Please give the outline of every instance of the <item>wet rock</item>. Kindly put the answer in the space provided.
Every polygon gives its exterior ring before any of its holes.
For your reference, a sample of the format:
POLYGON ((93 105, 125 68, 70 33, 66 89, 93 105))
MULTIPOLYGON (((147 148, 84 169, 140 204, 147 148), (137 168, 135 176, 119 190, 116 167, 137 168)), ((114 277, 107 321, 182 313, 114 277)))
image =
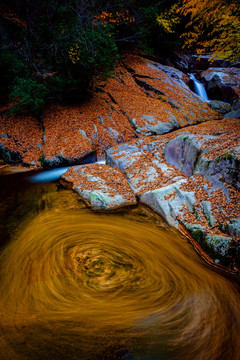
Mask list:
POLYGON ((61 183, 66 186, 71 188, 75 191, 92 207, 96 209, 102 209, 109 210, 123 206, 136 204, 136 199, 123 174, 118 170, 104 164, 89 164, 91 165, 77 166, 69 168, 66 173, 61 176, 61 183))
POLYGON ((208 104, 211 108, 220 113, 223 114, 229 113, 229 112, 231 109, 231 107, 229 103, 226 103, 222 101, 216 100, 212 100, 208 102, 208 104))
POLYGON ((226 257, 228 254, 229 247, 231 244, 232 239, 230 237, 222 235, 214 235, 208 234, 208 230, 203 226, 199 224, 190 223, 185 223, 184 225, 185 227, 193 237, 202 247, 206 249, 206 247, 208 248, 208 252, 210 252, 212 257, 217 256, 224 262, 226 261, 226 257))
POLYGON ((201 74, 202 79, 205 81, 208 94, 210 98, 215 99, 222 100, 226 102, 231 102, 235 99, 238 99, 240 96, 240 68, 210 68, 201 74))
POLYGON ((231 239, 230 237, 218 235, 208 235, 210 234, 206 235, 205 240, 209 247, 213 247, 212 248, 216 254, 221 255, 224 257, 225 256, 228 254, 228 250, 232 240, 231 239))
POLYGON ((12 150, 12 149, 5 146, 4 145, 3 143, 0 143, 0 159, 1 157, 4 161, 5 162, 11 164, 17 163, 22 161, 23 158, 21 154, 17 151, 12 150))

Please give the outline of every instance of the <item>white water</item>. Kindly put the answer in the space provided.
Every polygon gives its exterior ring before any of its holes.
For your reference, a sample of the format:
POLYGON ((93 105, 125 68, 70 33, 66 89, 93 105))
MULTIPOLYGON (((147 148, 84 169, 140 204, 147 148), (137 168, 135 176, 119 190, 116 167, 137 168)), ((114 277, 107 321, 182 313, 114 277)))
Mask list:
POLYGON ((208 101, 209 101, 209 99, 206 91, 204 85, 195 78, 194 74, 189 74, 190 79, 193 80, 194 84, 194 90, 196 94, 200 96, 203 100, 208 101))
POLYGON ((63 173, 64 174, 68 169, 68 167, 63 167, 65 168, 50 169, 52 170, 45 171, 32 176, 27 179, 31 182, 38 183, 50 182, 59 179, 63 173))
MULTIPOLYGON (((36 183, 44 183, 53 181, 57 180, 67 171, 69 167, 61 167, 63 168, 58 168, 45 171, 32 176, 27 179, 31 182, 36 183)), ((105 160, 101 160, 94 163, 101 164, 106 164, 106 162, 105 160)), ((83 164, 85 165, 80 165, 83 166, 88 164, 83 164)))

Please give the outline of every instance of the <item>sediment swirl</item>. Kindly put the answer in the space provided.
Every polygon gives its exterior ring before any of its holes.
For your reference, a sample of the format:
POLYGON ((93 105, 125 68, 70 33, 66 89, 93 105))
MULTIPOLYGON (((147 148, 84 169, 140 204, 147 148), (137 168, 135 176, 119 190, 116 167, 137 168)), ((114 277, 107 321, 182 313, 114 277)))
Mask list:
POLYGON ((228 280, 211 270, 195 255, 184 237, 173 231, 135 220, 130 220, 118 215, 95 214, 87 210, 70 212, 46 212, 36 217, 25 228, 3 251, 0 258, 0 288, 1 334, 0 349, 4 355, 1 359, 42 359, 47 353, 49 359, 176 359, 217 360, 221 359, 236 360, 240 352, 238 337, 240 326, 239 294, 228 280))

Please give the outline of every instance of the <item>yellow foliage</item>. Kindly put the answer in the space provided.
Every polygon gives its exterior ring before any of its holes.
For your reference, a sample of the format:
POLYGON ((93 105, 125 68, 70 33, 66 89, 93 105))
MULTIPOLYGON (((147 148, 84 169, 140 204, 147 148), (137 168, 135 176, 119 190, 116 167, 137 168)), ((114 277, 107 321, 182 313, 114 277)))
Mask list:
POLYGON ((177 14, 178 4, 174 4, 170 9, 170 10, 162 12, 157 18, 157 21, 158 25, 162 27, 166 33, 174 33, 175 26, 180 22, 180 19, 178 15, 177 14))
POLYGON ((201 54, 207 51, 212 51, 212 58, 225 58, 231 60, 237 60, 240 56, 240 20, 239 16, 240 12, 240 5, 234 2, 227 2, 223 0, 183 0, 182 5, 177 11, 183 15, 191 17, 186 27, 188 30, 182 36, 185 41, 185 47, 194 48, 200 54, 201 54))
POLYGON ((72 63, 75 64, 80 60, 80 49, 79 45, 76 44, 70 48, 68 52, 68 56, 72 63))

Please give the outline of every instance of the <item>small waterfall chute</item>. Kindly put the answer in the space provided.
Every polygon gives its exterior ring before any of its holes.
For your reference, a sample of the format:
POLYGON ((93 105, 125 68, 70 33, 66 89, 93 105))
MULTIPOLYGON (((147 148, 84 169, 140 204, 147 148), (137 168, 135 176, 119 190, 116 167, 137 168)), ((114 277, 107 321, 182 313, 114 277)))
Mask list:
POLYGON ((28 178, 29 181, 35 183, 42 183, 54 181, 59 179, 63 173, 64 174, 68 169, 68 167, 65 167, 61 168, 57 168, 41 172, 32 176, 28 178))
POLYGON ((203 100, 208 101, 209 101, 209 99, 207 93, 203 84, 196 79, 194 74, 189 74, 190 79, 193 80, 194 86, 194 90, 196 94, 200 96, 203 100))
MULTIPOLYGON (((41 172, 36 174, 29 177, 28 180, 33 183, 45 183, 55 181, 59 179, 69 168, 70 167, 63 167, 59 168, 56 168, 41 172)), ((102 164, 106 164, 106 161, 104 157, 98 157, 97 161, 93 163, 102 164)), ((79 165, 82 166, 89 164, 94 164, 91 162, 88 163, 79 165)))

